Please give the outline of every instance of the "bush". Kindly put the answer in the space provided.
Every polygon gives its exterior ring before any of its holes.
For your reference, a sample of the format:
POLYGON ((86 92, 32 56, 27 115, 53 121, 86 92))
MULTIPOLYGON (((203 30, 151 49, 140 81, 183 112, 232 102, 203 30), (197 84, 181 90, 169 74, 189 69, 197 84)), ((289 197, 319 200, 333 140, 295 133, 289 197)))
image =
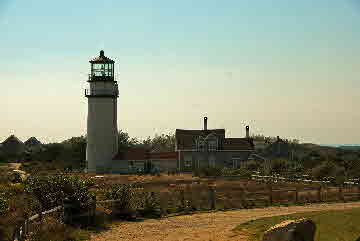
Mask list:
POLYGON ((194 170, 194 176, 222 176, 222 168, 218 167, 207 167, 205 168, 199 168, 194 170))
POLYGON ((232 171, 232 175, 236 175, 246 178, 251 178, 252 172, 250 170, 243 168, 238 168, 240 169, 235 169, 232 171))
POLYGON ((106 191, 104 195, 107 200, 116 200, 120 201, 117 204, 119 205, 117 206, 119 209, 128 210, 136 210, 140 205, 139 201, 136 197, 136 193, 134 190, 134 186, 130 184, 116 184, 106 191))
POLYGON ((25 215, 31 216, 39 212, 40 206, 33 197, 24 193, 22 185, 2 185, 1 188, 0 207, 1 211, 0 226, 0 240, 11 240, 11 239, 16 227, 21 224, 24 220, 25 215))
POLYGON ((90 235, 82 231, 71 226, 60 223, 56 218, 50 217, 46 217, 40 228, 39 224, 37 230, 29 235, 28 239, 31 240, 41 241, 54 240, 58 241, 79 240, 86 240, 90 238, 90 235))
POLYGON ((271 162, 271 174, 281 174, 285 173, 289 170, 290 166, 290 162, 287 160, 280 159, 276 159, 271 162))
POLYGON ((8 201, 4 198, 0 198, 0 215, 2 215, 8 211, 8 201))
POLYGON ((334 163, 330 161, 324 161, 326 162, 322 162, 322 163, 311 170, 312 176, 316 179, 321 180, 326 177, 333 176, 338 176, 341 172, 343 170, 334 163))
POLYGON ((139 192, 136 198, 138 198, 140 203, 141 203, 140 206, 144 208, 139 212, 145 217, 158 217, 161 215, 159 211, 160 209, 160 201, 158 197, 156 196, 154 192, 141 192, 140 194, 139 192))
POLYGON ((63 199, 66 198, 73 201, 79 205, 79 209, 83 210, 89 207, 89 202, 94 196, 94 194, 89 192, 89 187, 92 182, 81 178, 77 176, 71 176, 60 174, 61 175, 45 176, 36 176, 28 178, 24 183, 25 185, 25 192, 33 194, 39 201, 45 210, 50 209, 58 205, 60 205, 63 199))

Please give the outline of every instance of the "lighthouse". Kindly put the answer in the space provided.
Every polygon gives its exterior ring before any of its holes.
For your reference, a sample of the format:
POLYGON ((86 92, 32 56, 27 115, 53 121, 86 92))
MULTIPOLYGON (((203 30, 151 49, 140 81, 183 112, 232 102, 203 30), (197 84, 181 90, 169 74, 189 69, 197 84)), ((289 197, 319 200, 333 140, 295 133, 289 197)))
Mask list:
POLYGON ((85 89, 85 96, 88 100, 87 133, 86 162, 86 170, 84 171, 101 173, 111 171, 112 163, 113 158, 118 151, 118 139, 117 116, 117 99, 119 95, 117 82, 114 77, 114 61, 104 55, 104 51, 102 49, 99 56, 89 61, 91 65, 91 71, 88 80, 89 85, 88 89, 85 89))

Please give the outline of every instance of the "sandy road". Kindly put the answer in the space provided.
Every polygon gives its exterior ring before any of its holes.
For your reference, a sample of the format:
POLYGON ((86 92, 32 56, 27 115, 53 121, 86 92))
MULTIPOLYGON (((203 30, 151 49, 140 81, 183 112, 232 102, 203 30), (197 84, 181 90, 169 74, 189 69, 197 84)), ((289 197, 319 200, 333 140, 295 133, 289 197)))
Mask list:
POLYGON ((280 207, 273 207, 258 209, 248 209, 233 211, 222 212, 204 213, 166 218, 157 220, 146 220, 142 222, 125 222, 114 224, 110 230, 102 233, 92 235, 91 240, 94 241, 117 240, 130 241, 130 240, 145 241, 189 241, 193 240, 198 241, 232 241, 236 240, 241 241, 247 241, 246 237, 238 233, 232 231, 237 225, 257 218, 290 214, 300 212, 349 209, 360 207, 360 202, 354 202, 352 203, 320 204, 315 204, 304 206, 280 207))

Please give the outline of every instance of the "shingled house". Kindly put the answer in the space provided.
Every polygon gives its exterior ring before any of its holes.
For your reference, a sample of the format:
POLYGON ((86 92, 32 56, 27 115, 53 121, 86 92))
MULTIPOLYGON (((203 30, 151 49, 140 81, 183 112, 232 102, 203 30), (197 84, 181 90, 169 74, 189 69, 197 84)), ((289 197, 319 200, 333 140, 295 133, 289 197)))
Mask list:
POLYGON ((168 171, 177 169, 178 156, 176 152, 151 152, 144 148, 133 148, 126 151, 121 151, 117 153, 113 159, 112 168, 111 173, 131 173, 140 171, 144 170, 146 166, 150 164, 152 167, 156 168, 160 171, 168 171))
POLYGON ((177 170, 183 172, 193 171, 198 168, 215 166, 233 168, 239 168, 242 163, 247 160, 254 151, 254 146, 253 141, 249 136, 249 126, 246 127, 246 137, 242 138, 225 138, 225 129, 207 129, 207 117, 204 117, 204 130, 190 130, 176 129, 175 136, 176 140, 175 147, 175 152, 152 152, 143 148, 133 148, 126 151, 120 151, 114 156, 110 170, 113 173, 128 173, 143 169, 150 163, 154 167, 162 171, 177 170))
POLYGON ((190 130, 176 129, 175 138, 176 136, 176 145, 175 150, 178 154, 178 170, 183 171, 190 171, 197 168, 217 166, 222 167, 235 168, 239 168, 242 162, 246 161, 250 155, 254 150, 253 140, 249 136, 249 126, 246 126, 246 138, 225 138, 225 129, 207 129, 207 117, 204 117, 204 130, 190 130))

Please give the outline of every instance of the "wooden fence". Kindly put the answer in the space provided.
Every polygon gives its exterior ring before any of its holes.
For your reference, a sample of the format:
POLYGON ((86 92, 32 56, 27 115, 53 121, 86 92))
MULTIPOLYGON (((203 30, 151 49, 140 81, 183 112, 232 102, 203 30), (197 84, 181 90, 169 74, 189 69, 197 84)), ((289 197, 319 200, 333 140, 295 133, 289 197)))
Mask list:
MULTIPOLYGON (((183 211, 190 212, 199 210, 226 210, 246 208, 264 207, 274 205, 280 205, 323 202, 339 202, 356 201, 360 200, 360 186, 346 186, 334 187, 317 185, 317 186, 308 186, 295 185, 291 188, 279 188, 279 185, 267 184, 256 191, 251 191, 241 186, 234 186, 226 188, 220 185, 218 187, 215 183, 205 184, 196 183, 192 184, 169 185, 169 189, 164 191, 151 192, 151 198, 158 200, 158 206, 154 208, 162 217, 172 213, 178 213, 183 211)), ((73 223, 76 216, 73 209, 77 206, 69 200, 65 199, 62 205, 47 211, 42 212, 26 219, 15 231, 13 241, 17 240, 22 241, 29 234, 33 231, 34 222, 40 222, 40 228, 42 221, 46 215, 54 214, 58 218, 65 224, 69 224, 73 223)), ((107 200, 99 201, 92 199, 86 214, 88 224, 94 223, 96 209, 102 209, 102 213, 106 212, 111 215, 118 215, 121 211, 118 207, 117 203, 123 200, 107 200)), ((141 187, 137 192, 145 192, 141 187)), ((38 223, 34 226, 39 226, 38 223)))
POLYGON ((36 230, 34 229, 40 228, 41 230, 42 223, 45 217, 51 215, 55 215, 56 218, 61 218, 62 214, 63 207, 62 206, 58 206, 54 208, 53 209, 41 212, 30 217, 25 217, 25 219, 15 230, 13 234, 13 240, 16 241, 24 241, 26 236, 30 234, 36 230))
POLYGON ((299 185, 292 188, 280 188, 275 185, 269 184, 265 186, 262 190, 252 191, 242 187, 231 187, 231 189, 220 186, 213 185, 204 185, 199 184, 195 185, 181 185, 173 188, 173 190, 155 193, 160 204, 160 208, 163 214, 176 212, 180 210, 194 211, 199 210, 211 210, 216 209, 223 210, 247 208, 264 207, 274 205, 288 205, 305 203, 328 202, 343 202, 360 200, 360 192, 359 187, 355 186, 340 187, 314 186, 310 186, 306 187, 299 185))

